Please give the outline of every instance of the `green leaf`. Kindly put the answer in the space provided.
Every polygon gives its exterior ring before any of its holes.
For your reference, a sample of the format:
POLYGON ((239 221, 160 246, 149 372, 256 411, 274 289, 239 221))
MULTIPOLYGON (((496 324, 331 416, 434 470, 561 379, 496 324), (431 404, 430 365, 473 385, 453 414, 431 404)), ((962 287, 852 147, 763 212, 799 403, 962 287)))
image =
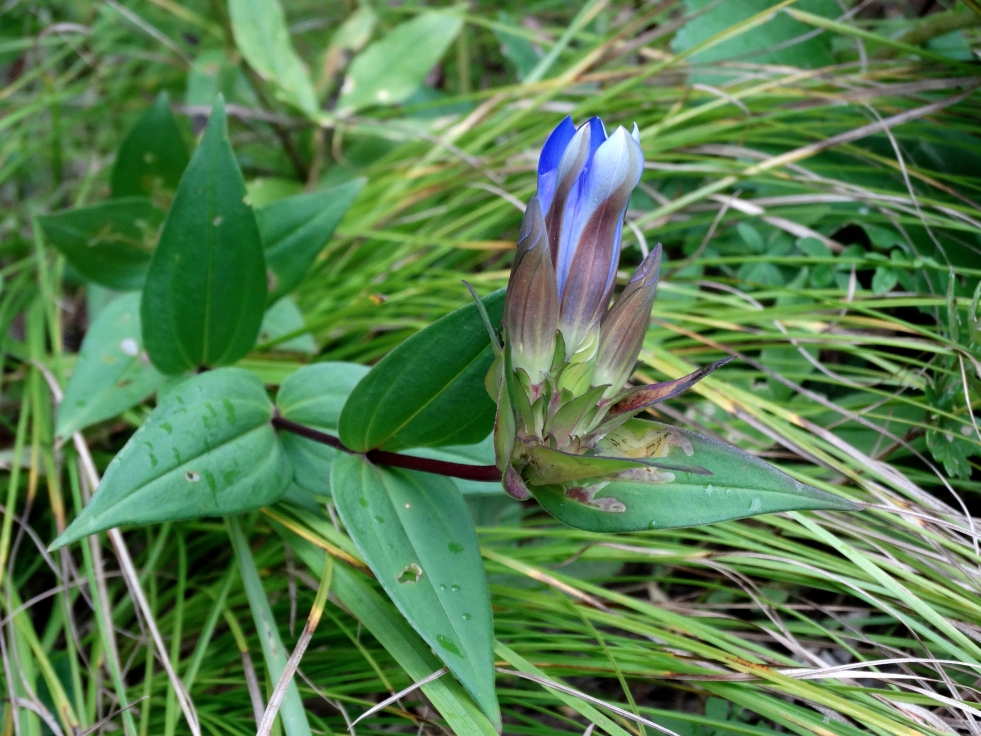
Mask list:
POLYGON ((128 197, 103 202, 99 204, 38 217, 38 222, 51 243, 84 278, 108 288, 123 291, 135 290, 142 287, 164 213, 146 197, 128 197))
POLYGON ((265 308, 266 298, 265 262, 253 211, 242 201, 246 190, 228 139, 223 99, 217 98, 201 142, 183 176, 148 269, 141 308, 144 339, 149 356, 162 372, 173 373, 232 363, 246 354, 255 343, 265 308))
POLYGON ((305 320, 303 315, 292 298, 287 296, 282 298, 267 309, 264 315, 258 338, 260 343, 267 343, 291 334, 295 335, 288 339, 277 342, 270 348, 273 350, 299 352, 313 355, 317 352, 317 346, 312 335, 308 332, 295 333, 306 328, 305 320))
POLYGON ((673 471, 655 467, 631 470, 584 483, 571 482, 541 486, 529 485, 529 489, 544 508, 562 522, 578 528, 602 532, 620 532, 693 526, 768 513, 804 509, 856 510, 860 507, 844 499, 804 484, 763 461, 736 448, 686 430, 659 423, 635 419, 626 423, 606 437, 600 444, 598 451, 628 458, 652 458, 681 465, 696 465, 712 474, 673 471))
POLYGON ((291 104, 311 116, 316 116, 319 111, 318 101, 308 72, 292 45, 283 9, 278 0, 228 0, 228 10, 236 45, 249 65, 265 80, 275 85, 277 97, 284 102, 291 104))
POLYGON ((332 36, 330 43, 324 55, 321 78, 326 81, 333 81, 334 77, 348 62, 351 56, 361 50, 369 42, 377 24, 377 14, 369 5, 361 5, 339 26, 332 36))
POLYGON ((132 293, 118 297, 103 309, 90 327, 83 341, 79 355, 65 390, 64 398, 58 406, 55 431, 57 436, 63 438, 103 420, 113 417, 139 403, 155 392, 165 379, 150 363, 142 347, 139 312, 140 294, 132 293))
MULTIPOLYGON (((484 389, 484 380, 494 358, 490 340, 475 304, 470 304, 444 317, 405 341, 379 362, 354 390, 341 415, 339 426, 340 438, 346 446, 357 452, 380 448, 393 451, 407 448, 473 444, 484 439, 492 429, 495 407, 484 389)), ((504 289, 482 299, 493 325, 500 324, 503 309, 504 289)))
POLYGON ((504 11, 498 11, 498 22, 492 29, 502 54, 515 66, 518 80, 523 80, 537 65, 541 59, 541 55, 530 41, 522 34, 509 31, 501 26, 510 26, 519 31, 523 31, 519 24, 504 11))
POLYGON ((934 459, 938 462, 942 463, 947 474, 953 477, 967 479, 971 477, 973 469, 969 460, 971 456, 979 454, 977 445, 957 431, 961 428, 965 428, 973 435, 972 427, 968 424, 959 424, 949 420, 944 420, 942 429, 929 429, 925 434, 926 443, 934 459))
POLYGON ((121 525, 142 524, 232 514, 260 508, 277 500, 284 493, 292 476, 290 465, 270 422, 274 410, 259 379, 242 368, 226 368, 198 375, 176 386, 146 420, 110 464, 92 500, 52 546, 52 550, 97 532, 121 525))
POLYGON ((490 599, 477 539, 466 505, 453 484, 443 477, 374 466, 360 455, 342 455, 333 461, 331 474, 334 502, 346 528, 384 589, 420 635, 442 659, 493 723, 500 724, 500 712, 494 685, 493 626, 490 599))
MULTIPOLYGON (((419 681, 441 668, 442 664, 429 647, 407 623, 394 605, 380 595, 366 576, 335 560, 331 590, 340 602, 378 641, 414 681, 419 681)), ((448 723, 451 733, 461 736, 498 736, 500 725, 492 726, 459 684, 451 678, 443 677, 423 685, 421 689, 448 723)), ((300 560, 319 578, 326 554, 309 541, 273 521, 272 525, 290 546, 300 560)))
POLYGON ((428 73, 437 64, 462 28, 463 20, 459 15, 437 11, 428 11, 394 28, 383 38, 371 44, 351 62, 338 103, 340 113, 349 113, 368 106, 398 104, 406 99, 423 84, 428 73))
MULTIPOLYGON (((736 36, 717 43, 695 53, 687 59, 693 68, 688 77, 691 82, 713 84, 723 83, 742 73, 738 70, 724 70, 717 62, 730 60, 754 64, 771 64, 812 68, 827 66, 835 63, 831 51, 831 37, 827 32, 810 37, 806 35, 814 29, 782 13, 775 13, 766 22, 736 36)), ((676 32, 670 47, 676 52, 686 51, 778 4, 778 0, 742 0, 738 2, 717 3, 712 0, 684 0, 684 7, 691 19, 676 32)), ((841 13, 834 0, 799 0, 793 6, 798 9, 833 19, 841 13)))
POLYGON ((203 50, 195 59, 187 75, 185 101, 187 105, 211 106, 217 95, 222 94, 226 100, 251 105, 259 105, 254 92, 240 66, 229 59, 224 48, 203 50))
POLYGON ((872 290, 875 295, 884 295, 891 291, 897 284, 899 280, 897 272, 893 269, 879 265, 875 270, 872 281, 872 290))
POLYGON ((169 98, 166 92, 161 92, 153 104, 128 132, 119 149, 111 177, 111 190, 113 198, 135 196, 152 196, 160 190, 175 190, 188 163, 187 148, 170 108, 169 98))
MULTIPOLYGON (((329 434, 336 435, 339 416, 346 400, 358 382, 369 370, 367 366, 342 362, 323 362, 301 368, 286 379, 280 387, 276 400, 277 409, 284 418, 329 434)), ((303 489, 314 494, 326 496, 330 495, 330 466, 338 451, 321 443, 281 430, 280 440, 293 465, 295 483, 303 489)))
POLYGON ((737 270, 737 278, 751 285, 760 285, 764 287, 779 287, 784 285, 784 278, 780 268, 771 263, 765 262, 751 262, 742 264, 737 270))
POLYGON ((271 304, 296 286, 322 249, 326 246, 344 215, 359 193, 364 183, 364 179, 357 179, 338 186, 285 198, 255 212, 265 250, 266 261, 269 271, 269 303, 271 304))

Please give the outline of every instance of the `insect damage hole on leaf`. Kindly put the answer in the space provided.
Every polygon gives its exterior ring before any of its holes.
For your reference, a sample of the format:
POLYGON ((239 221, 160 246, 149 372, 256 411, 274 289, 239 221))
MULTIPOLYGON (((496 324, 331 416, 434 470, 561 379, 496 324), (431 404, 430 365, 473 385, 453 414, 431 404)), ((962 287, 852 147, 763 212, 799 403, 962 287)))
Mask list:
POLYGON ((409 563, 396 578, 400 584, 411 583, 417 583, 422 577, 423 571, 419 565, 415 563, 409 563))

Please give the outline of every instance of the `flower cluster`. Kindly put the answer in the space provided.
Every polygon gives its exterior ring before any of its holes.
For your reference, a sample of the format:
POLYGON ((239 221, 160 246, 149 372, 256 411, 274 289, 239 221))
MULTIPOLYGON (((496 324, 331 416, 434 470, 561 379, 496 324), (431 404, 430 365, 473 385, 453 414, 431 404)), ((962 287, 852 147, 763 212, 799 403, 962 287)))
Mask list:
POLYGON ((532 459, 531 448, 544 447, 570 456, 589 455, 606 434, 648 406, 687 389, 716 366, 711 366, 676 381, 625 390, 643 344, 653 304, 661 259, 661 245, 657 245, 640 264, 618 297, 612 302, 620 254, 623 220, 631 193, 639 181, 644 163, 636 124, 631 133, 621 126, 609 137, 600 119, 595 117, 577 128, 568 117, 550 134, 541 153, 538 170, 538 194, 529 202, 522 223, 504 308, 504 351, 489 376, 489 388, 497 391, 499 408, 495 436, 498 464, 505 476, 505 489, 515 497, 528 498, 523 472, 532 459))

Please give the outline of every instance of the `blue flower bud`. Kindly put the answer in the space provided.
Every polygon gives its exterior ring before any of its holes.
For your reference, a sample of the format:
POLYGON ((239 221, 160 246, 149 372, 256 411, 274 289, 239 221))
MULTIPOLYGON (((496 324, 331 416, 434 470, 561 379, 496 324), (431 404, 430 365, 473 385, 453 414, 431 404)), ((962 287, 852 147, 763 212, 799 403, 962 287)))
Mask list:
POLYGON ((595 145, 602 135, 602 125, 591 122, 579 129, 568 145, 558 168, 555 192, 546 220, 560 300, 559 327, 563 335, 567 357, 571 357, 590 339, 609 303, 612 294, 619 257, 623 218, 631 192, 639 180, 643 167, 643 155, 637 142, 621 127, 610 137, 595 145))

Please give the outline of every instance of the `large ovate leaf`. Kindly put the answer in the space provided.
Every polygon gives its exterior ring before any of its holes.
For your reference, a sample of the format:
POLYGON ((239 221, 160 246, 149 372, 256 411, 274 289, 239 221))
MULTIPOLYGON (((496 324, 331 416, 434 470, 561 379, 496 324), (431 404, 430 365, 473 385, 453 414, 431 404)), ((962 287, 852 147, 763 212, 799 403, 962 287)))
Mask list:
MULTIPOLYGON (((431 649, 407 623, 396 608, 379 593, 368 577, 335 559, 331 590, 341 605, 363 625, 391 655, 413 681, 420 681, 440 669, 441 663, 431 649)), ((456 681, 447 676, 429 682, 421 688, 429 700, 446 720, 451 733, 461 736, 497 736, 500 732, 500 722, 493 726, 456 681)), ((321 548, 272 520, 271 525, 290 546, 296 555, 316 576, 320 576, 326 555, 321 548)))
POLYGON ((220 96, 215 104, 201 142, 183 176, 148 269, 141 309, 144 340, 149 356, 161 371, 174 374, 207 366, 227 365, 245 355, 256 341, 266 304, 266 281, 264 257, 254 213, 244 202, 245 186, 228 139, 224 104, 220 96))
POLYGON ((84 278, 111 289, 122 291, 134 290, 142 287, 164 213, 145 197, 126 197, 39 217, 38 222, 50 242, 84 278))
POLYGON ((500 724, 500 712, 494 687, 493 626, 489 594, 476 535, 466 505, 454 485, 444 477, 375 466, 359 455, 341 455, 332 463, 331 478, 335 505, 351 537, 383 587, 401 612, 456 676, 492 722, 500 724))
POLYGON ((270 422, 274 409, 259 378, 241 368, 225 368, 194 376, 171 390, 111 462, 93 498, 64 533, 53 542, 53 549, 111 527, 242 513, 273 503, 285 492, 292 475, 288 459, 270 422))
POLYGON ((228 12, 236 45, 244 58, 260 77, 273 84, 278 97, 283 101, 293 105, 309 115, 316 115, 318 111, 317 97, 308 72, 292 45, 283 9, 278 0, 228 0, 228 12))
POLYGON ((153 104, 128 132, 119 149, 111 178, 112 197, 151 196, 162 189, 171 190, 175 189, 188 162, 187 148, 170 108, 169 98, 166 92, 161 92, 153 104))
POLYGON ((328 242, 337 226, 363 186, 364 179, 356 179, 338 186, 285 198, 255 212, 264 247, 268 274, 270 304, 289 292, 297 285, 316 257, 328 242))
MULTIPOLYGON (((346 446, 358 452, 379 448, 393 451, 408 448, 474 444, 484 439, 492 429, 495 407, 484 389, 484 380, 494 358, 490 340, 475 304, 470 304, 444 317, 405 341, 379 362, 354 390, 342 413, 339 424, 340 437, 346 446)), ((492 324, 500 324, 503 309, 504 289, 482 299, 492 324)))
POLYGON ((606 455, 655 459, 663 463, 698 466, 698 472, 687 472, 656 467, 636 468, 603 477, 528 487, 542 506, 562 522, 578 528, 602 532, 620 532, 692 526, 780 511, 811 509, 856 510, 857 506, 847 500, 804 484, 765 462, 734 447, 686 430, 655 422, 633 419, 605 437, 599 449, 606 455))
POLYGON ((441 11, 428 11, 392 29, 381 39, 371 44, 352 61, 343 85, 338 103, 338 110, 345 113, 373 105, 390 105, 402 102, 421 86, 430 70, 437 64, 462 28, 463 20, 459 15, 441 11))
MULTIPOLYGON (((342 362, 323 362, 301 368, 283 381, 276 398, 276 405, 283 418, 332 435, 336 435, 339 416, 346 400, 357 383, 369 370, 367 366, 342 362)), ((305 491, 324 496, 330 495, 330 466, 339 451, 319 442, 285 431, 280 431, 280 440, 292 463, 295 483, 305 491)))
POLYGON ((89 328, 57 411, 55 431, 57 436, 64 438, 95 423, 111 418, 139 403, 157 390, 165 378, 153 367, 143 349, 139 313, 140 293, 131 293, 116 298, 103 309, 89 328))

